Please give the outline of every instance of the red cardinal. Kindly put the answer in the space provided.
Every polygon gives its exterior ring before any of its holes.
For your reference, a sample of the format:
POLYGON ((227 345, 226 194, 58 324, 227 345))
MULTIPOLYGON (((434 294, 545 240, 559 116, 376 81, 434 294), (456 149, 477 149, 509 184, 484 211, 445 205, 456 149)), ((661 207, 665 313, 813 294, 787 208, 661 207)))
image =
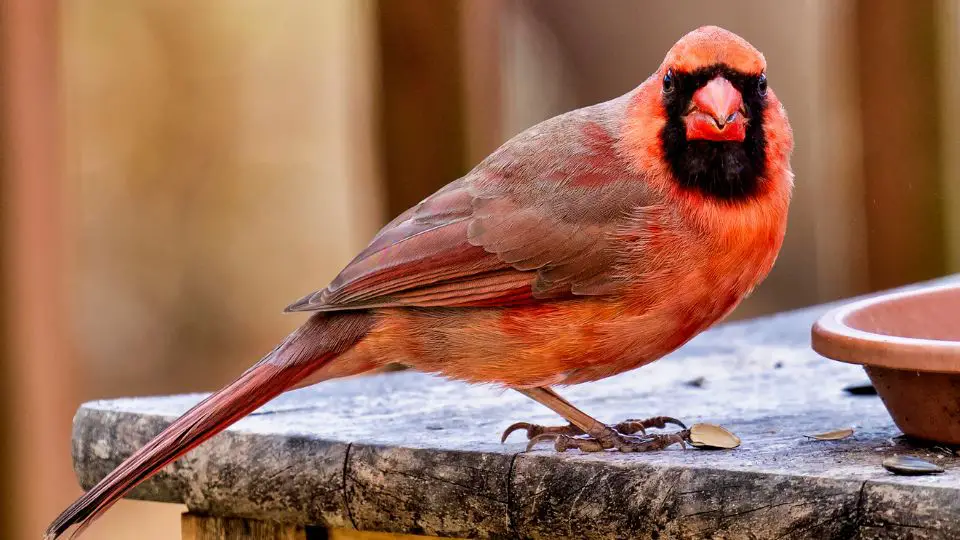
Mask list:
POLYGON ((782 245, 792 187, 792 133, 783 107, 767 84, 764 56, 742 38, 717 27, 702 27, 681 38, 652 76, 622 97, 554 117, 514 137, 467 174, 397 217, 324 289, 295 302, 287 310, 314 312, 305 324, 231 384, 193 407, 74 503, 48 527, 47 538, 55 538, 76 523, 82 529, 135 486, 183 454, 286 390, 330 379, 362 373, 391 362, 470 383, 493 383, 518 390, 564 417, 571 425, 551 428, 520 423, 507 430, 525 428, 531 440, 554 439, 557 449, 645 451, 683 441, 686 432, 634 436, 648 427, 680 422, 666 416, 606 426, 564 400, 550 387, 594 381, 642 366, 666 355, 729 313, 769 272, 782 245))

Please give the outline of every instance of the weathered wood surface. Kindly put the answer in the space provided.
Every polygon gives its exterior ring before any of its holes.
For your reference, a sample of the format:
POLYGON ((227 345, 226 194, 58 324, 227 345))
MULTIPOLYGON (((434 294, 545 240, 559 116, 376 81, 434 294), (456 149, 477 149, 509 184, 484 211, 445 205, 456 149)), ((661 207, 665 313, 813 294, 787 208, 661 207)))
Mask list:
POLYGON ((413 540, 424 539, 429 537, 391 533, 358 531, 353 529, 329 529, 318 526, 291 525, 275 522, 232 517, 212 516, 186 513, 181 516, 181 540, 413 540))
MULTIPOLYGON (((690 422, 709 421, 727 426, 744 440, 734 451, 672 450, 646 454, 555 454, 547 448, 524 454, 520 435, 501 446, 498 434, 515 419, 557 423, 549 411, 516 393, 453 383, 408 371, 330 383, 284 395, 176 463, 132 494, 138 499, 185 502, 191 510, 208 514, 430 535, 491 538, 752 538, 872 539, 891 538, 960 538, 960 465, 955 457, 904 442, 877 397, 847 396, 842 387, 867 379, 860 368, 822 359, 809 349, 809 327, 824 308, 817 308, 723 326, 702 335, 669 358, 625 375, 560 391, 573 402, 608 421, 666 413, 690 422), (895 477, 880 467, 882 459, 900 452, 940 463, 948 472, 932 477, 895 477), (809 440, 802 436, 848 426, 857 429, 853 438, 829 442, 809 440)), ((193 395, 86 403, 75 418, 74 451, 80 482, 87 488, 201 397, 193 395)))

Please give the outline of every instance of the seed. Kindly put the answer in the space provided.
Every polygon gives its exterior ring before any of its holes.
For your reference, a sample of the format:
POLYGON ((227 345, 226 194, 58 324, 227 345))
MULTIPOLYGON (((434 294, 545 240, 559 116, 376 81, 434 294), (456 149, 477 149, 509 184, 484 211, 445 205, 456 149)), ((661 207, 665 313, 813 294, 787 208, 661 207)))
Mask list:
POLYGON ((844 439, 851 436, 855 431, 851 428, 842 429, 811 435, 806 435, 804 436, 813 439, 827 441, 844 439))
POLYGON ((699 448, 714 449, 732 449, 738 447, 741 443, 741 439, 723 427, 712 424, 702 423, 693 425, 690 429, 690 436, 689 440, 692 445, 699 448))
POLYGON ((881 465, 887 470, 898 475, 919 475, 936 474, 944 472, 943 468, 935 464, 910 456, 896 456, 884 460, 881 465))

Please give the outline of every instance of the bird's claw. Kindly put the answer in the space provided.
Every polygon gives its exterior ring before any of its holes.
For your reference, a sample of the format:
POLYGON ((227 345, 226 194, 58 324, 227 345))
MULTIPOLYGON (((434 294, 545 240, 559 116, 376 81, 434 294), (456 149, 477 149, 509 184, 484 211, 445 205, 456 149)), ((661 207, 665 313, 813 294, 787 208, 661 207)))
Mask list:
POLYGON ((597 452, 610 449, 615 449, 621 452, 641 452, 663 450, 674 444, 680 444, 681 448, 686 448, 686 439, 689 435, 687 430, 678 433, 656 434, 637 436, 623 434, 609 428, 601 437, 576 437, 563 434, 547 433, 534 436, 528 443, 526 451, 530 451, 538 444, 545 441, 554 441, 554 447, 557 452, 564 452, 570 449, 577 449, 583 452, 597 452))
POLYGON ((643 434, 646 434, 646 429, 655 428, 661 429, 666 427, 667 424, 672 424, 678 426, 683 430, 687 429, 686 425, 676 418, 664 416, 658 416, 645 419, 629 419, 612 426, 618 433, 631 435, 639 431, 643 434))
POLYGON ((565 426, 545 426, 523 422, 517 422, 508 427, 502 435, 501 443, 504 443, 509 436, 514 432, 522 429, 526 431, 527 438, 530 440, 541 435, 582 435, 584 432, 571 423, 565 426))
MULTIPOLYGON (((545 426, 523 422, 517 422, 508 427, 504 432, 501 438, 502 444, 514 431, 525 430, 528 440, 532 440, 543 435, 563 435, 571 437, 585 435, 584 431, 572 424, 564 426, 545 426)), ((665 416, 657 416, 645 419, 629 419, 612 426, 613 430, 623 435, 632 435, 638 432, 646 436, 646 429, 654 428, 663 429, 668 424, 673 424, 686 431, 686 425, 678 419, 665 416)))

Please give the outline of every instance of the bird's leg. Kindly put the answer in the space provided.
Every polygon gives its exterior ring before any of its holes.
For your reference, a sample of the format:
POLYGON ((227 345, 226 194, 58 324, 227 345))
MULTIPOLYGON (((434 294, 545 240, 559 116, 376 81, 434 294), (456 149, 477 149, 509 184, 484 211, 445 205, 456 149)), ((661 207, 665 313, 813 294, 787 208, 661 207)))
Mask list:
POLYGON ((548 427, 522 422, 512 425, 505 431, 502 440, 506 440, 510 433, 519 429, 526 429, 529 441, 528 450, 540 442, 546 440, 553 440, 558 451, 576 448, 586 452, 592 452, 607 449, 616 449, 626 452, 636 452, 662 449, 676 443, 685 446, 684 441, 690 435, 683 423, 673 418, 661 416, 643 420, 630 419, 613 426, 608 426, 596 420, 574 406, 548 387, 517 390, 542 404, 568 420, 569 425, 548 427), (669 423, 676 424, 684 430, 678 433, 646 435, 645 429, 652 427, 663 428, 669 423), (645 435, 640 437, 632 436, 639 431, 645 435))

